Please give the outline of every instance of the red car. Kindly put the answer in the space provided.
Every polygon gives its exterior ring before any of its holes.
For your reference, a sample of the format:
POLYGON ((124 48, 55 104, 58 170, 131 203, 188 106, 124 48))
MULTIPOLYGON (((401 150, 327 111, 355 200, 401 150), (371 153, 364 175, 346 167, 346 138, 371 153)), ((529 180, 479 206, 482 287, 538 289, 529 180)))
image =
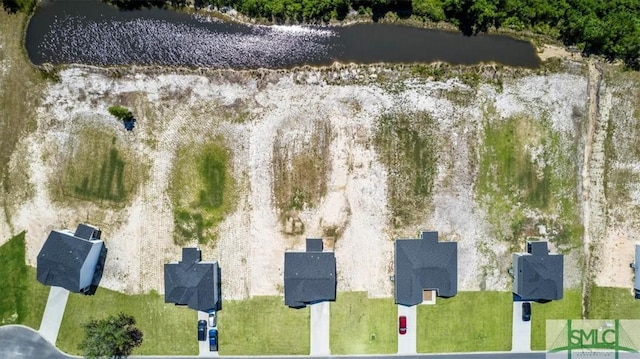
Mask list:
POLYGON ((406 320, 406 316, 400 316, 399 319, 399 334, 403 335, 406 334, 407 330, 406 320))

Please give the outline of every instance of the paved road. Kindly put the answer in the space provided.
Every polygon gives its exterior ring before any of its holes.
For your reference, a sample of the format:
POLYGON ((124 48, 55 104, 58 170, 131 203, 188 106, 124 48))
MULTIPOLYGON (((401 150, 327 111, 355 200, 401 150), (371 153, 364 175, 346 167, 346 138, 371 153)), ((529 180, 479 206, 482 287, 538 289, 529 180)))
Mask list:
POLYGON ((311 355, 330 355, 330 302, 320 302, 310 306, 310 351, 311 355))
MULTIPOLYGON (((522 320, 522 302, 513 302, 512 332, 512 352, 526 352, 531 350, 531 321, 526 322, 522 320)), ((532 313, 533 318, 534 313, 532 313)))
MULTIPOLYGON (((398 354, 417 354, 416 345, 417 317, 417 306, 412 306, 410 307, 401 305, 397 305, 398 311, 398 318, 401 316, 406 316, 407 320, 407 330, 406 334, 402 335, 399 334, 398 329, 395 330, 398 336, 398 354)), ((399 326, 399 322, 397 320, 396 326, 399 326)), ((427 329, 429 325, 425 323, 422 325, 427 325, 427 329)))
POLYGON ((71 357, 61 352, 34 330, 27 327, 10 325, 12 326, 0 326, 0 358, 7 359, 29 359, 33 358, 42 359, 66 359, 71 357))
MULTIPOLYGON (((79 358, 67 355, 59 351, 47 341, 40 336, 38 332, 28 327, 11 325, 9 326, 0 326, 0 358, 5 359, 60 359, 79 358)), ((545 359, 545 352, 515 353, 508 352, 494 353, 488 352, 486 353, 437 354, 403 355, 382 355, 360 356, 369 359, 388 359, 392 358, 413 359, 534 359, 545 359)), ((198 359, 201 357, 195 356, 178 356, 174 357, 168 356, 133 356, 130 358, 159 359, 183 359, 187 358, 198 359)), ((353 356, 288 356, 288 358, 309 358, 318 359, 322 358, 343 359, 353 359, 353 356)), ((265 356, 258 358, 265 359, 273 359, 282 358, 285 356, 265 356)), ((244 359, 254 359, 257 357, 251 357, 229 356, 229 358, 244 359)))
MULTIPOLYGON (((367 355, 347 356, 343 355, 319 356, 262 356, 256 357, 228 356, 221 356, 221 358, 246 359, 254 359, 258 358, 263 359, 301 358, 316 359, 360 359, 364 358, 369 359, 545 359, 545 352, 518 353, 506 352, 486 352, 484 353, 468 353, 446 354, 425 354, 403 355, 367 355)), ((165 357, 133 356, 129 358, 160 359, 185 359, 190 357, 165 357)))
POLYGON ((62 319, 64 314, 69 294, 69 291, 61 287, 51 286, 48 299, 43 316, 39 332, 45 339, 54 344, 56 343, 57 338, 62 319))

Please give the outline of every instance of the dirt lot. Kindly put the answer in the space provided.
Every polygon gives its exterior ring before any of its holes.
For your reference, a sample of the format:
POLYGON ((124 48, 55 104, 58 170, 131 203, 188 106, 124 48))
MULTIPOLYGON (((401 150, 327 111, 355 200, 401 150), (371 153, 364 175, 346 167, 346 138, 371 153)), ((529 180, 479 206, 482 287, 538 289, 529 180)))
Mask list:
MULTIPOLYGON (((163 290, 163 263, 179 259, 181 249, 173 243, 174 215, 170 195, 172 170, 179 147, 222 137, 231 152, 232 172, 239 194, 233 211, 219 224, 215 243, 204 247, 204 257, 218 259, 224 271, 223 290, 226 298, 237 299, 260 295, 282 294, 284 250, 303 250, 305 237, 333 237, 338 265, 340 291, 367 291, 370 297, 392 297, 393 238, 416 236, 421 229, 438 230, 442 238, 459 242, 459 290, 508 290, 511 284, 507 272, 513 248, 520 248, 527 235, 543 235, 522 229, 512 243, 500 233, 512 222, 497 223, 476 190, 483 130, 488 123, 500 124, 506 118, 522 116, 547 123, 563 142, 580 144, 580 113, 587 114, 588 78, 579 72, 528 76, 504 80, 498 85, 487 83, 466 84, 453 80, 408 79, 392 86, 375 78, 367 68, 337 69, 330 71, 259 72, 255 73, 223 72, 206 75, 161 73, 111 75, 91 68, 71 68, 61 72, 59 82, 50 84, 38 109, 38 128, 18 144, 11 163, 26 163, 33 196, 8 215, 15 231, 27 229, 27 261, 32 264, 49 230, 74 226, 82 220, 102 227, 109 253, 102 286, 130 293, 163 290), (431 136, 435 137, 433 182, 422 204, 404 221, 391 215, 389 199, 398 194, 388 183, 404 183, 403 174, 384 164, 374 143, 381 115, 399 113, 428 115, 431 136), (132 156, 125 158, 125 176, 137 173, 126 165, 148 169, 136 175, 136 188, 131 197, 117 203, 71 198, 64 200, 51 195, 65 163, 79 155, 72 150, 80 132, 86 129, 109 134, 116 146, 125 146, 132 156), (135 130, 130 133, 106 111, 113 103, 129 107, 138 119, 135 130), (299 183, 312 183, 317 192, 296 191, 291 169, 305 173, 305 166, 321 179, 299 183), (330 85, 329 81, 347 78, 346 84, 330 85), (323 142, 326 150, 313 150, 323 142), (370 79, 369 85, 355 80, 370 79), (282 192, 281 185, 291 186, 282 192)), ((625 232, 613 232, 601 245, 617 249, 619 256, 602 256, 599 282, 628 287, 627 277, 610 275, 628 263, 629 242, 638 229, 628 225, 625 232)), ((568 253, 566 287, 578 287, 581 281, 580 260, 582 247, 557 245, 568 253)), ((528 221, 551 221, 559 215, 552 207, 546 211, 523 209, 528 221)), ((406 133, 423 136, 418 125, 409 123, 406 133)), ((536 165, 538 149, 531 147, 526 157, 536 165)), ((3 229, 0 238, 8 238, 9 229, 3 229)))

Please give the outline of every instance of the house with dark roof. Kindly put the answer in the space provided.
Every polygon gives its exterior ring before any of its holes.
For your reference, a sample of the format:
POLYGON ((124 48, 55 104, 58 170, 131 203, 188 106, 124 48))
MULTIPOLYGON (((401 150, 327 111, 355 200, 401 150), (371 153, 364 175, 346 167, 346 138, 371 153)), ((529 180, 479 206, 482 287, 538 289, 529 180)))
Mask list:
POLYGON ((630 267, 633 268, 634 272, 634 298, 636 299, 640 299, 640 243, 636 243, 635 246, 635 262, 630 263, 630 267))
POLYGON ((79 224, 75 232, 67 230, 52 230, 37 257, 37 280, 44 285, 62 287, 72 292, 90 294, 92 285, 97 286, 97 280, 101 275, 106 253, 106 248, 101 238, 101 232, 98 228, 84 224, 79 224))
POLYGON ((306 252, 297 252, 289 251, 285 252, 284 261, 284 295, 285 305, 294 308, 303 308, 307 305, 324 301, 335 301, 336 293, 336 261, 334 252, 324 252, 322 239, 306 239, 306 252))
POLYGON ((182 261, 164 264, 165 303, 174 303, 177 305, 185 305, 192 309, 205 312, 212 310, 218 311, 222 309, 221 290, 221 269, 216 261, 201 261, 201 250, 197 248, 182 248, 182 261))
POLYGON ((563 298, 563 255, 559 254, 550 254, 548 248, 548 243, 545 241, 528 241, 526 245, 527 252, 523 253, 514 253, 512 257, 513 261, 513 275, 514 279, 513 290, 515 300, 534 301, 539 301, 544 302, 554 300, 558 300, 563 298))
POLYGON ((399 239, 395 241, 395 274, 392 278, 394 282, 395 300, 396 304, 411 306, 423 303, 423 296, 425 292, 435 292, 438 297, 448 298, 457 295, 457 242, 438 242, 438 232, 422 232, 420 239, 399 239))

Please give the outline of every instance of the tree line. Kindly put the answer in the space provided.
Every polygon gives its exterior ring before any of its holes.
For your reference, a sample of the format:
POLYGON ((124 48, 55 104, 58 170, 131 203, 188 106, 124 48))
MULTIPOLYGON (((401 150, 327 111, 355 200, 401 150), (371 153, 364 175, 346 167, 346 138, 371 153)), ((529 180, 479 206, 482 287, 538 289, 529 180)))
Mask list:
MULTIPOLYGON (((473 35, 495 29, 527 30, 552 36, 561 40, 567 45, 575 46, 586 54, 602 55, 611 60, 619 59, 635 69, 640 68, 640 0, 426 0, 192 0, 196 7, 212 6, 232 8, 250 17, 261 18, 277 23, 293 22, 308 23, 322 23, 332 19, 343 20, 351 10, 376 20, 391 12, 402 18, 412 17, 433 22, 447 22, 455 25, 466 35, 473 35)), ((179 7, 188 5, 188 0, 102 0, 123 8, 134 8, 171 5, 179 7)), ((0 0, 7 10, 29 12, 33 10, 36 0, 0 0)))
POLYGON ((304 22, 326 21, 333 18, 342 20, 351 9, 361 14, 369 15, 375 20, 391 12, 402 18, 413 16, 424 21, 439 22, 443 21, 456 25, 464 35, 473 35, 493 29, 507 28, 518 31, 527 30, 552 36, 561 40, 567 45, 575 46, 587 54, 603 55, 610 60, 622 59, 629 66, 638 68, 640 59, 640 1, 636 0, 426 0, 228 0, 205 0, 209 4, 219 7, 229 6, 251 17, 268 19, 275 22, 291 21, 304 22))

